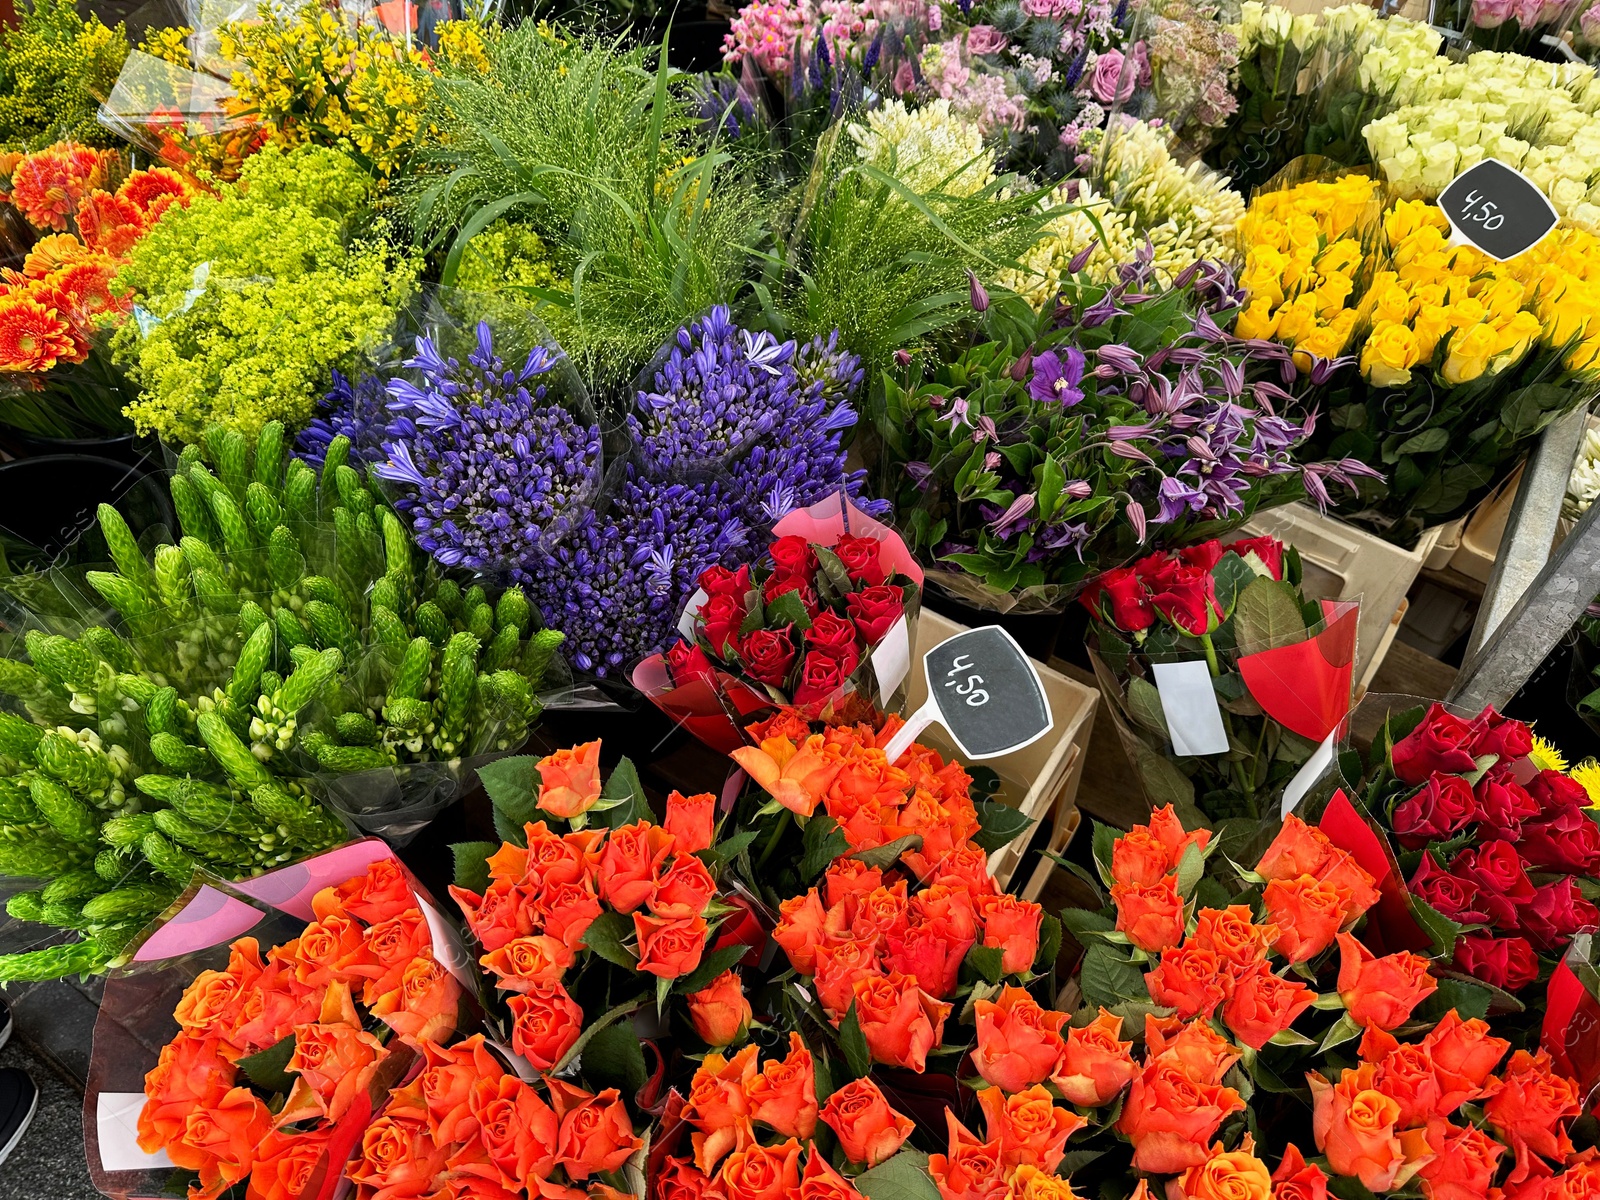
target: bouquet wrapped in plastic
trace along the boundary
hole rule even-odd
[[[699,589],[679,620],[684,640],[641,662],[632,673],[633,683],[672,718],[724,754],[745,743],[741,730],[758,714],[775,706],[796,708],[806,719],[832,722],[870,718],[876,712],[899,712],[904,706],[924,574],[899,536],[855,507],[842,493],[778,520],[766,560],[754,569],[713,567],[700,576]]]
[[[176,1173],[194,1200],[219,1196],[235,1185],[288,1200],[325,1200],[337,1193],[347,1159],[394,1088],[428,1052],[476,1020],[471,993],[473,978],[457,935],[432,901],[380,841],[357,842],[233,886],[196,879],[177,904],[140,938],[127,965],[108,977],[97,1023],[84,1109],[91,1177],[105,1195],[119,1197],[165,1193]]]
[[[1304,600],[1299,591],[1300,563],[1294,550],[1270,538],[1251,538],[1225,545],[1215,540],[1172,552],[1154,554],[1100,576],[1080,598],[1093,616],[1090,646],[1098,681],[1130,759],[1153,808],[1166,803],[1216,819],[1233,816],[1264,818],[1276,811],[1276,799],[1305,766],[1320,743],[1339,730],[1352,705],[1357,607]]]

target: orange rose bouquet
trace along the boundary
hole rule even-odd
[[[68,438],[100,435],[131,428],[120,410],[137,396],[99,344],[98,330],[127,319],[133,294],[114,282],[130,251],[171,204],[187,205],[198,187],[189,177],[165,167],[129,171],[120,154],[64,141],[30,154],[0,156],[0,202],[21,218],[3,226],[13,237],[0,264],[0,422],[34,435]]]
[[[457,947],[437,911],[382,842],[358,842],[235,886],[239,894],[201,883],[131,951],[130,965],[108,977],[90,1074],[90,1165],[98,1186],[112,1195],[139,1189],[154,1171],[186,1178],[189,1200],[210,1200],[240,1185],[265,1200],[323,1200],[333,1194],[350,1152],[386,1096],[428,1049],[451,1038],[463,1019],[464,991],[447,964],[459,965]],[[165,1011],[177,1026],[148,1070],[147,1014]],[[144,1070],[141,1093],[116,1091]],[[298,936],[280,936],[298,923]]]

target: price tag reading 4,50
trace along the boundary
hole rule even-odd
[[[1558,215],[1539,187],[1516,169],[1494,160],[1484,160],[1462,172],[1440,195],[1438,203],[1452,226],[1455,242],[1466,242],[1499,261],[1506,261],[1532,248],[1557,225]]]
[[[966,760],[982,760],[1017,750],[1044,736],[1053,726],[1053,716],[1037,670],[1008,632],[998,626],[984,626],[960,633],[934,647],[923,659],[928,698],[884,749],[889,762],[895,762],[922,730],[935,721],[944,726]]]

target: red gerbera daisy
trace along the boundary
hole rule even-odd
[[[86,196],[104,180],[104,160],[99,151],[73,143],[60,143],[23,158],[12,173],[12,201],[27,220],[38,228],[64,230]]]
[[[0,302],[0,372],[37,372],[49,370],[59,361],[81,361],[79,339],[75,337],[70,324],[55,310],[26,295],[14,295]]]
[[[188,180],[177,171],[163,167],[155,167],[133,172],[118,189],[116,194],[118,198],[133,203],[151,224],[170,203],[176,202],[186,207],[194,191]]]
[[[97,189],[87,196],[77,214],[79,229],[86,244],[93,250],[120,258],[126,255],[143,235],[146,225],[141,209],[132,201],[123,197],[120,192],[114,195]]]

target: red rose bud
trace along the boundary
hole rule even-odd
[[[1402,844],[1413,850],[1435,840],[1442,840],[1463,829],[1478,819],[1478,806],[1472,787],[1462,778],[1456,775],[1434,773],[1419,790],[1395,807],[1391,823]]]
[[[1225,548],[1244,558],[1253,552],[1269,572],[1272,578],[1280,581],[1284,578],[1283,565],[1283,544],[1275,538],[1266,537],[1236,539]]]
[[[852,581],[872,587],[884,584],[888,574],[881,562],[881,543],[878,539],[858,537],[844,533],[832,549]]]
[[[681,641],[668,648],[665,655],[667,669],[674,685],[681,687],[695,680],[710,680],[712,676],[712,665],[698,645]]]
[[[1515,841],[1520,837],[1522,823],[1540,816],[1540,804],[1507,774],[1497,768],[1489,771],[1476,787],[1475,792],[1479,810],[1479,819],[1493,836]]]
[[[1457,938],[1453,962],[1455,967],[1463,972],[1503,990],[1514,992],[1534,981],[1539,973],[1538,961],[1530,943],[1522,937],[1497,938],[1484,933],[1466,933]]]
[[[703,633],[713,653],[723,658],[729,658],[737,646],[739,631],[745,616],[745,607],[742,593],[738,598],[728,593],[720,593],[711,596],[700,609],[699,619]]]
[[[792,634],[792,626],[786,625],[779,629],[757,629],[746,635],[739,642],[738,649],[745,674],[763,684],[776,688],[782,687],[796,658],[797,653]]]
[[[1522,931],[1536,948],[1549,952],[1563,952],[1573,933],[1584,928],[1600,925],[1600,910],[1584,898],[1575,879],[1567,878],[1535,888],[1533,898],[1518,908]]]
[[[840,661],[851,663],[851,670],[859,659],[858,632],[855,624],[831,611],[823,611],[817,615],[811,626],[803,635],[808,650],[817,652]]]
[[[869,646],[876,646],[904,612],[902,588],[896,585],[877,585],[846,596],[846,610]]]
[[[1409,890],[1446,917],[1464,924],[1487,924],[1491,917],[1483,903],[1478,885],[1473,881],[1450,874],[1437,865],[1431,853],[1424,852],[1418,868],[1409,883]]]
[[[1547,814],[1560,809],[1582,809],[1590,806],[1591,800],[1583,786],[1568,776],[1558,771],[1543,770],[1525,785],[1529,793]]]
[[[706,592],[708,596],[731,595],[742,601],[752,588],[749,566],[741,566],[735,572],[721,566],[712,566],[703,571],[697,582],[698,586]]]
[[[1472,722],[1473,736],[1470,749],[1475,756],[1498,755],[1502,761],[1513,761],[1526,757],[1532,750],[1532,734],[1527,724],[1504,717],[1490,705]]]
[[[1600,828],[1585,809],[1563,808],[1542,820],[1525,824],[1518,845],[1527,862],[1538,869],[1591,876],[1600,874]]]
[[[1503,840],[1496,839],[1463,850],[1451,864],[1451,873],[1475,883],[1479,886],[1482,902],[1495,924],[1507,928],[1516,928],[1518,924],[1517,908],[1533,898],[1533,886],[1526,876],[1523,862],[1515,847]]]
[[[1475,735],[1473,727],[1435,703],[1430,708],[1421,723],[1409,734],[1394,746],[1391,757],[1394,773],[1403,783],[1420,784],[1435,772],[1446,774],[1463,774],[1477,769],[1471,746]]]
[[[1212,570],[1225,553],[1225,549],[1219,539],[1214,538],[1197,545],[1183,548],[1177,552],[1183,563],[1208,571]]]
[[[826,655],[813,651],[807,653],[803,662],[801,678],[793,696],[793,703],[797,705],[809,704],[826,700],[845,683],[848,676],[841,663]]]
[[[773,575],[767,581],[764,588],[764,599],[769,604],[781,596],[793,592],[799,596],[802,607],[808,616],[815,617],[821,608],[814,591],[807,580],[796,577]]]
[[[770,546],[769,553],[773,561],[775,575],[788,579],[796,579],[807,585],[811,583],[817,564],[816,553],[806,538],[795,535],[780,537]]]
[[[1132,568],[1123,567],[1104,572],[1083,595],[1082,602],[1096,618],[1105,619],[1105,606],[1100,603],[1103,597],[1110,610],[1109,620],[1118,630],[1128,633],[1137,633],[1149,628],[1155,622],[1156,614],[1143,581]]]
[[[1221,613],[1215,597],[1214,579],[1209,571],[1196,568],[1179,567],[1164,576],[1152,591],[1150,601],[1156,610],[1176,627],[1194,636],[1204,635],[1211,630],[1213,614],[1220,620]]]

